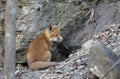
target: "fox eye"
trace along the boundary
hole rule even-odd
[[[50,31],[52,31],[52,27],[50,25]]]
[[[56,33],[55,36],[58,36]]]

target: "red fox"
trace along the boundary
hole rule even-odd
[[[61,42],[63,39],[61,35],[60,36],[60,31],[58,26],[57,25],[53,25],[51,29],[46,28],[45,31],[44,31],[34,39],[33,40],[30,44],[29,48],[28,49],[27,57],[28,67],[29,65],[30,69],[35,70],[39,69],[43,69],[57,65],[57,62],[51,62],[51,53],[50,51],[52,43],[50,42],[54,41]]]

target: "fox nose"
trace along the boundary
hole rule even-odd
[[[61,42],[63,41],[63,37],[61,35],[59,38],[60,43]]]

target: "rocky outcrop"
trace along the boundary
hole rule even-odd
[[[76,31],[78,33],[72,33],[74,37],[74,38],[71,39],[67,41],[69,43],[68,41],[73,40],[75,40],[70,42],[72,46],[73,45],[78,45],[82,44],[88,40],[92,38],[93,35],[99,34],[99,32],[103,32],[104,31],[108,28],[112,26],[110,25],[119,24],[120,22],[120,20],[118,19],[120,15],[120,9],[118,9],[120,6],[119,7],[120,2],[119,1],[116,3],[109,3],[111,4],[107,3],[104,3],[100,4],[96,7],[95,7],[88,12],[89,16],[90,17],[84,17],[85,20],[86,21],[81,24],[78,24],[80,26],[78,27],[83,26],[83,28],[79,28],[82,30]],[[78,22],[79,23],[80,23],[80,21]],[[78,21],[77,19],[76,23],[77,21]]]
[[[21,3],[18,4],[17,31],[17,38],[16,36],[17,44],[16,44],[18,56],[19,63],[27,62],[26,61],[26,57],[25,55],[27,51],[27,48],[32,39],[37,35],[43,30],[51,24],[55,24],[57,23],[61,29],[61,33],[64,38],[64,41],[60,44],[56,44],[56,46],[54,46],[52,51],[56,53],[56,54],[52,56],[60,56],[53,59],[56,60],[56,58],[59,58],[64,59],[65,61],[60,62],[58,66],[49,68],[50,69],[36,71],[32,71],[27,68],[25,68],[19,67],[15,70],[20,72],[17,75],[18,78],[25,79],[36,78],[34,79],[46,78],[44,79],[51,78],[56,78],[65,79],[63,78],[72,79],[82,79],[88,77],[90,72],[89,68],[86,62],[89,58],[89,51],[92,45],[92,49],[95,49],[96,52],[92,52],[94,53],[99,52],[106,53],[106,49],[101,51],[96,50],[94,46],[93,47],[93,41],[96,40],[100,42],[107,47],[113,50],[114,51],[113,53],[117,54],[118,58],[120,55],[119,51],[120,42],[119,44],[120,38],[119,39],[120,33],[120,24],[119,26],[120,18],[120,1],[117,2],[117,0],[114,2],[111,0],[109,1],[113,3],[106,2],[108,1],[106,0],[105,2],[102,0],[96,0],[92,2],[88,0],[63,0],[65,1],[57,0],[43,0],[37,1],[21,0]],[[4,45],[4,26],[0,27],[0,37],[3,42],[3,47]],[[107,61],[101,62],[104,64],[97,63],[97,58],[96,61],[92,61],[95,63],[92,65],[99,64],[97,67],[98,68],[102,66],[102,67],[107,64],[105,63],[109,61]],[[64,58],[63,54],[67,54],[67,57],[70,53],[69,58],[65,59]],[[98,57],[105,58],[104,54],[101,56],[101,54],[98,54]],[[4,78],[2,76],[2,71],[0,68],[0,78]],[[89,42],[90,43],[84,43],[87,41],[92,38],[94,39]],[[114,57],[112,60],[108,56],[107,60],[113,61]],[[0,15],[0,17],[4,17],[4,13]],[[100,71],[100,75],[104,73],[104,71]],[[99,48],[99,46],[98,45],[98,49],[104,49],[104,47]],[[113,65],[114,64],[110,62],[109,66]],[[0,22],[4,23],[4,20],[0,20]],[[93,73],[99,77],[100,77],[98,74]],[[94,42],[95,44],[99,44],[96,42]],[[106,71],[108,68],[110,67],[106,67]],[[116,61],[116,57],[114,62],[115,63]],[[59,54],[59,53],[63,55],[57,55]],[[92,73],[92,78],[94,77]],[[81,49],[81,45],[83,45],[82,47]],[[70,54],[71,52],[74,54]],[[112,77],[110,76],[108,75],[108,77]]]
[[[113,65],[119,60],[120,55],[118,51],[119,51],[119,39],[120,41],[119,37],[120,33],[119,32],[119,24],[117,25],[111,25],[110,28],[105,29],[105,31],[101,32],[97,35],[95,35],[93,36],[93,40],[91,40],[87,41],[85,44],[84,43],[82,47],[83,47],[88,50],[89,55],[88,66],[89,66],[91,71],[100,78],[104,76],[103,75],[105,76],[105,79],[118,79],[120,78],[119,73],[120,69],[120,65],[118,62],[117,65],[112,69],[110,68],[114,66]],[[106,75],[105,75],[108,71],[110,69],[112,70]],[[96,40],[98,41],[93,41]]]
[[[51,60],[62,60],[66,58],[72,51],[74,48],[79,47],[81,43],[76,43],[78,35],[78,32],[80,36],[84,27],[83,22],[80,22],[83,20],[83,16],[97,1],[77,1],[68,1],[70,0],[60,1],[52,0],[30,1],[28,0],[28,2],[22,2],[19,4],[18,11],[17,29],[17,38],[16,36],[17,42],[16,46],[17,48],[17,52],[20,53],[22,52],[22,55],[26,53],[23,52],[26,52],[27,49],[29,44],[32,40],[35,37],[43,30],[50,25],[54,24],[58,24],[61,29],[61,33],[64,39],[63,43],[59,44],[55,44],[55,46],[53,46],[53,59]],[[25,59],[18,56],[20,59]],[[62,47],[62,51],[61,49]]]
[[[105,32],[102,32],[102,34],[104,34],[104,36],[101,37],[101,35],[96,35],[92,38],[94,39],[89,40],[85,43],[82,46],[82,48],[75,51],[74,54],[70,54],[68,58],[64,61],[63,62],[59,62],[59,65],[54,67],[48,68],[50,69],[36,71],[32,71],[28,69],[29,70],[20,70],[20,76],[17,76],[23,79],[28,79],[32,77],[33,78],[46,78],[44,79],[51,78],[56,78],[61,79],[65,78],[70,79],[87,79],[85,78],[92,79],[97,79],[101,77],[108,71],[110,67],[111,67],[116,63],[119,58],[119,55],[115,54],[117,53],[112,52],[111,48],[110,48],[112,45],[113,44],[109,43],[106,45],[105,42],[104,42],[107,37],[106,35],[108,35],[105,30]],[[120,64],[117,64],[105,77],[105,79],[118,79],[120,78],[119,74],[120,68]],[[111,32],[110,37],[111,41],[115,39],[111,37],[119,37],[117,36]],[[115,42],[114,43],[114,47],[116,47],[118,41],[117,41]],[[109,29],[113,30],[113,27],[109,28]],[[98,78],[97,78],[93,75],[96,75]],[[118,26],[120,25],[115,25]],[[105,46],[110,46],[108,47]],[[116,30],[117,32],[117,29]]]
[[[92,38],[93,35],[100,34],[98,33],[104,31],[108,28],[111,27],[110,25],[118,24],[120,20],[119,21],[120,11],[120,5],[119,7],[120,2],[118,1],[119,2],[110,3],[106,1],[107,2],[102,3],[102,1],[98,2],[100,3],[98,4],[91,9],[92,5],[93,5],[96,4],[97,1],[92,3],[93,2],[85,1],[78,1],[74,2],[65,1],[67,2],[61,1],[56,2],[49,0],[51,1],[47,2],[43,0],[44,1],[40,1],[39,4],[36,2],[30,2],[27,6],[23,6],[23,7],[18,10],[20,10],[19,14],[23,14],[18,17],[17,26],[18,35],[16,39],[17,39],[17,50],[23,51],[26,50],[31,40],[37,35],[50,24],[56,24],[56,23],[60,26],[61,30],[61,33],[64,39],[64,41],[54,49],[53,52],[56,53],[55,50],[56,51],[60,52],[60,54],[59,56],[65,55],[67,52],[67,56],[71,52],[77,47],[78,48],[84,43],[88,40]],[[62,49],[65,49],[61,51],[58,50],[62,48]],[[90,4],[92,4],[91,5],[87,5]],[[56,56],[56,54],[55,55],[52,56]],[[30,4],[31,6],[28,5]],[[63,52],[66,51],[65,53]],[[55,59],[57,58],[52,58]],[[62,59],[64,59],[63,57]],[[21,13],[22,12],[24,13]]]
[[[89,40],[85,43],[83,44],[81,49],[77,49],[74,53],[69,55],[69,56],[65,61],[59,62],[59,65],[44,70],[32,71],[28,68],[22,67],[23,66],[18,66],[15,73],[17,78],[23,79],[38,78],[53,79],[51,78],[64,79],[64,78],[71,79],[87,79],[85,78],[92,79],[99,79],[94,76],[95,75],[99,77],[103,76],[103,74],[105,74],[108,69],[114,65],[118,59],[119,55],[118,55],[110,50],[112,45],[113,44],[109,43],[106,45],[105,42],[104,42],[107,37],[106,34],[108,35],[105,30],[105,32],[102,32],[102,38],[100,33],[100,35],[96,35],[92,38],[94,39]],[[120,78],[119,76],[120,64],[117,64],[114,69],[110,71],[105,77],[105,79],[118,79]],[[111,41],[115,39],[111,37],[116,37],[115,36],[119,38],[119,37],[115,35],[115,34],[111,32],[111,36],[110,35]],[[114,47],[117,46],[117,43],[115,43],[119,41],[115,41],[114,43]],[[112,30],[113,30],[112,26],[111,28],[108,28]],[[106,46],[104,45],[109,46],[109,49],[108,47],[104,47]],[[1,73],[1,78],[3,78],[3,77]],[[115,25],[118,26],[120,25]],[[1,71],[2,73],[2,70]]]
[[[104,74],[105,76],[105,74],[108,70],[109,68],[110,70],[110,66],[111,67],[116,63],[119,58],[118,59],[117,55],[114,54],[111,50],[106,47],[102,45],[96,45],[98,44],[95,45],[90,48],[89,55],[89,62],[90,70],[96,75],[101,78]],[[119,63],[115,66],[116,67],[112,69],[107,75],[104,79],[119,79],[120,77],[119,73],[120,74],[119,70],[120,72],[120,64]]]
[[[105,75],[105,78],[103,79],[119,79],[120,77],[119,73],[120,74],[119,70],[120,72],[120,66],[119,62],[107,75],[104,74],[108,72],[107,71],[119,60],[119,58],[116,54],[112,52],[113,51],[103,45],[99,41],[95,41],[91,40],[87,42],[82,46],[86,48],[84,49],[88,49],[89,58],[88,61],[88,66],[89,66],[91,71],[97,76],[100,78],[104,76],[102,75]]]
[[[35,37],[43,30],[51,24],[58,24],[61,29],[61,33],[64,38],[64,39],[63,43],[55,46],[53,51],[55,54],[54,56],[60,52],[59,57],[53,57],[53,61],[54,60],[57,58],[65,59],[60,57],[60,56],[67,57],[73,50],[77,50],[74,48],[78,48],[84,43],[88,40],[91,39],[94,34],[98,34],[99,32],[104,31],[104,29],[109,27],[109,25],[113,24],[117,24],[119,23],[119,19],[120,13],[119,15],[120,10],[119,6],[120,2],[116,0],[115,1],[115,2],[111,0],[110,1],[96,0],[91,1],[87,0],[86,1],[82,0],[58,0],[39,0],[41,1],[36,0],[30,1],[32,0],[20,0],[18,4],[17,19],[17,28],[16,45],[16,49],[19,56],[18,60],[21,59],[25,59],[25,60],[20,61],[25,63],[26,59],[21,57],[25,57],[27,56],[22,56],[26,54],[29,43],[31,42],[34,37]],[[4,17],[5,5],[2,4],[6,2],[3,0],[1,1],[3,1],[0,8],[1,13],[0,16],[1,17],[0,22],[0,36],[4,47]],[[64,50],[59,50],[62,48]],[[65,55],[67,56],[62,56]]]

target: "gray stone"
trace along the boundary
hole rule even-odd
[[[89,54],[89,58],[88,63],[90,64],[88,64],[90,67],[90,69],[96,76],[101,77],[103,76],[110,67],[114,65],[115,61],[116,63],[118,59],[118,56],[112,52],[109,48],[106,47],[101,44],[96,44],[90,48]],[[116,65],[114,69],[109,72],[107,76],[106,75],[104,79],[119,79],[120,77],[119,73],[120,74],[119,70],[120,72],[120,63]]]

